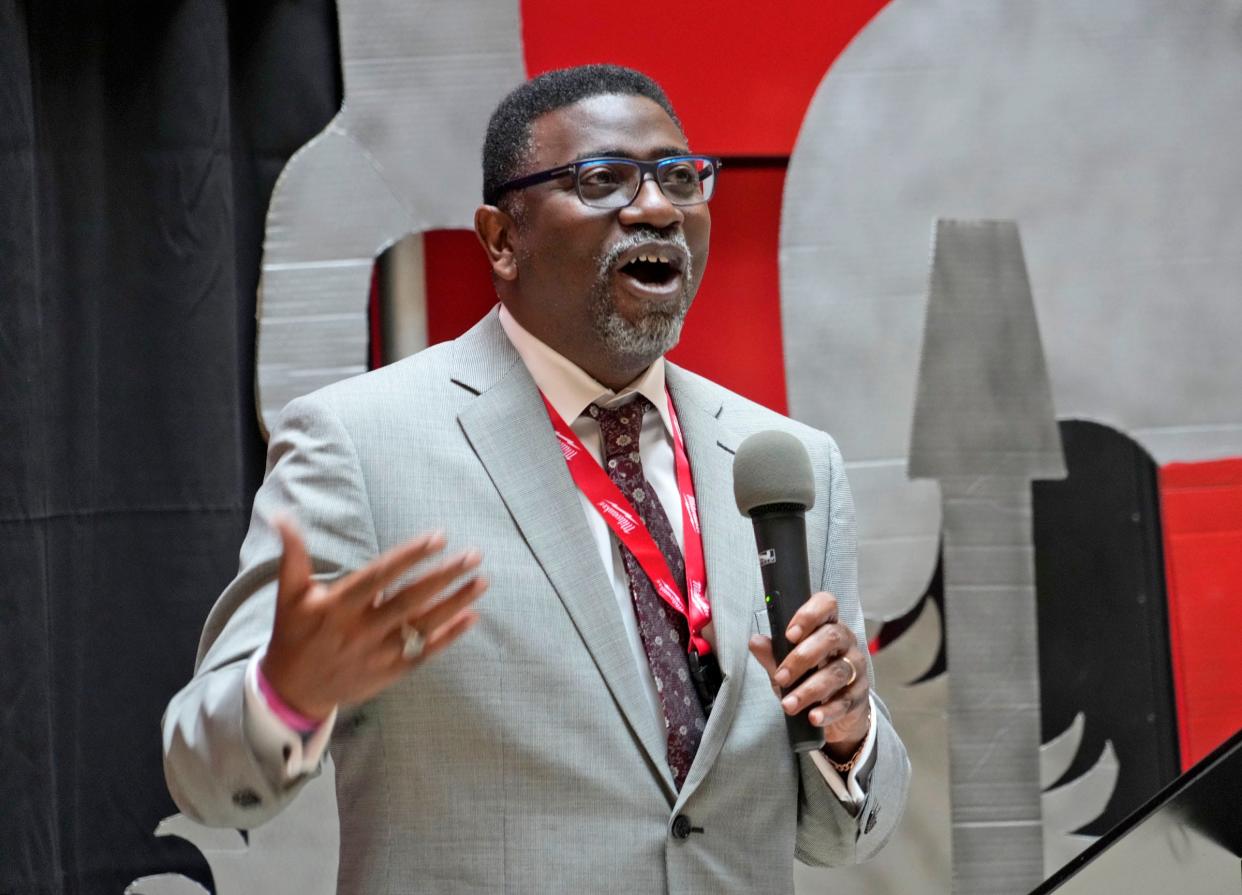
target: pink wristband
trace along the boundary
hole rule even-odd
[[[314,732],[319,728],[320,723],[301,714],[289,706],[281,699],[265,676],[259,663],[255,669],[258,686],[268,706],[288,727],[301,734],[309,734]]]

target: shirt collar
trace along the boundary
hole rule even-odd
[[[566,423],[571,424],[594,402],[604,406],[623,404],[639,393],[647,398],[657,410],[666,432],[671,432],[665,386],[665,366],[663,357],[658,358],[632,382],[617,392],[612,391],[522,327],[502,304],[499,313],[499,321],[540,391]]]

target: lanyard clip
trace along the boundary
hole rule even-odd
[[[722,683],[722,673],[714,652],[701,657],[696,648],[690,647],[687,657],[690,676],[704,710],[705,715],[709,716],[713,705]]]

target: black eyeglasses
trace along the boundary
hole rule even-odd
[[[512,190],[522,189],[572,174],[579,199],[590,208],[617,209],[630,205],[636,197],[647,175],[651,174],[665,197],[675,206],[689,206],[707,202],[713,194],[721,164],[721,159],[706,156],[682,155],[647,161],[623,158],[590,158],[513,179],[498,186],[485,197],[485,203],[494,205],[501,195]]]

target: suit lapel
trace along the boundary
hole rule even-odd
[[[697,754],[679,799],[680,803],[701,783],[722,747],[738,705],[750,656],[747,645],[752,630],[755,593],[751,583],[757,576],[756,548],[751,524],[738,512],[732,488],[732,462],[738,439],[720,422],[721,402],[707,402],[702,390],[687,373],[670,364],[667,368],[667,380],[685,440],[699,510],[716,648],[724,679]]]
[[[592,540],[576,491],[537,388],[492,314],[459,340],[454,382],[479,394],[458,416],[462,429],[576,627],[619,708],[671,797],[674,790],[663,731],[657,729],[640,671],[612,595],[612,586],[593,549],[583,549]]]

